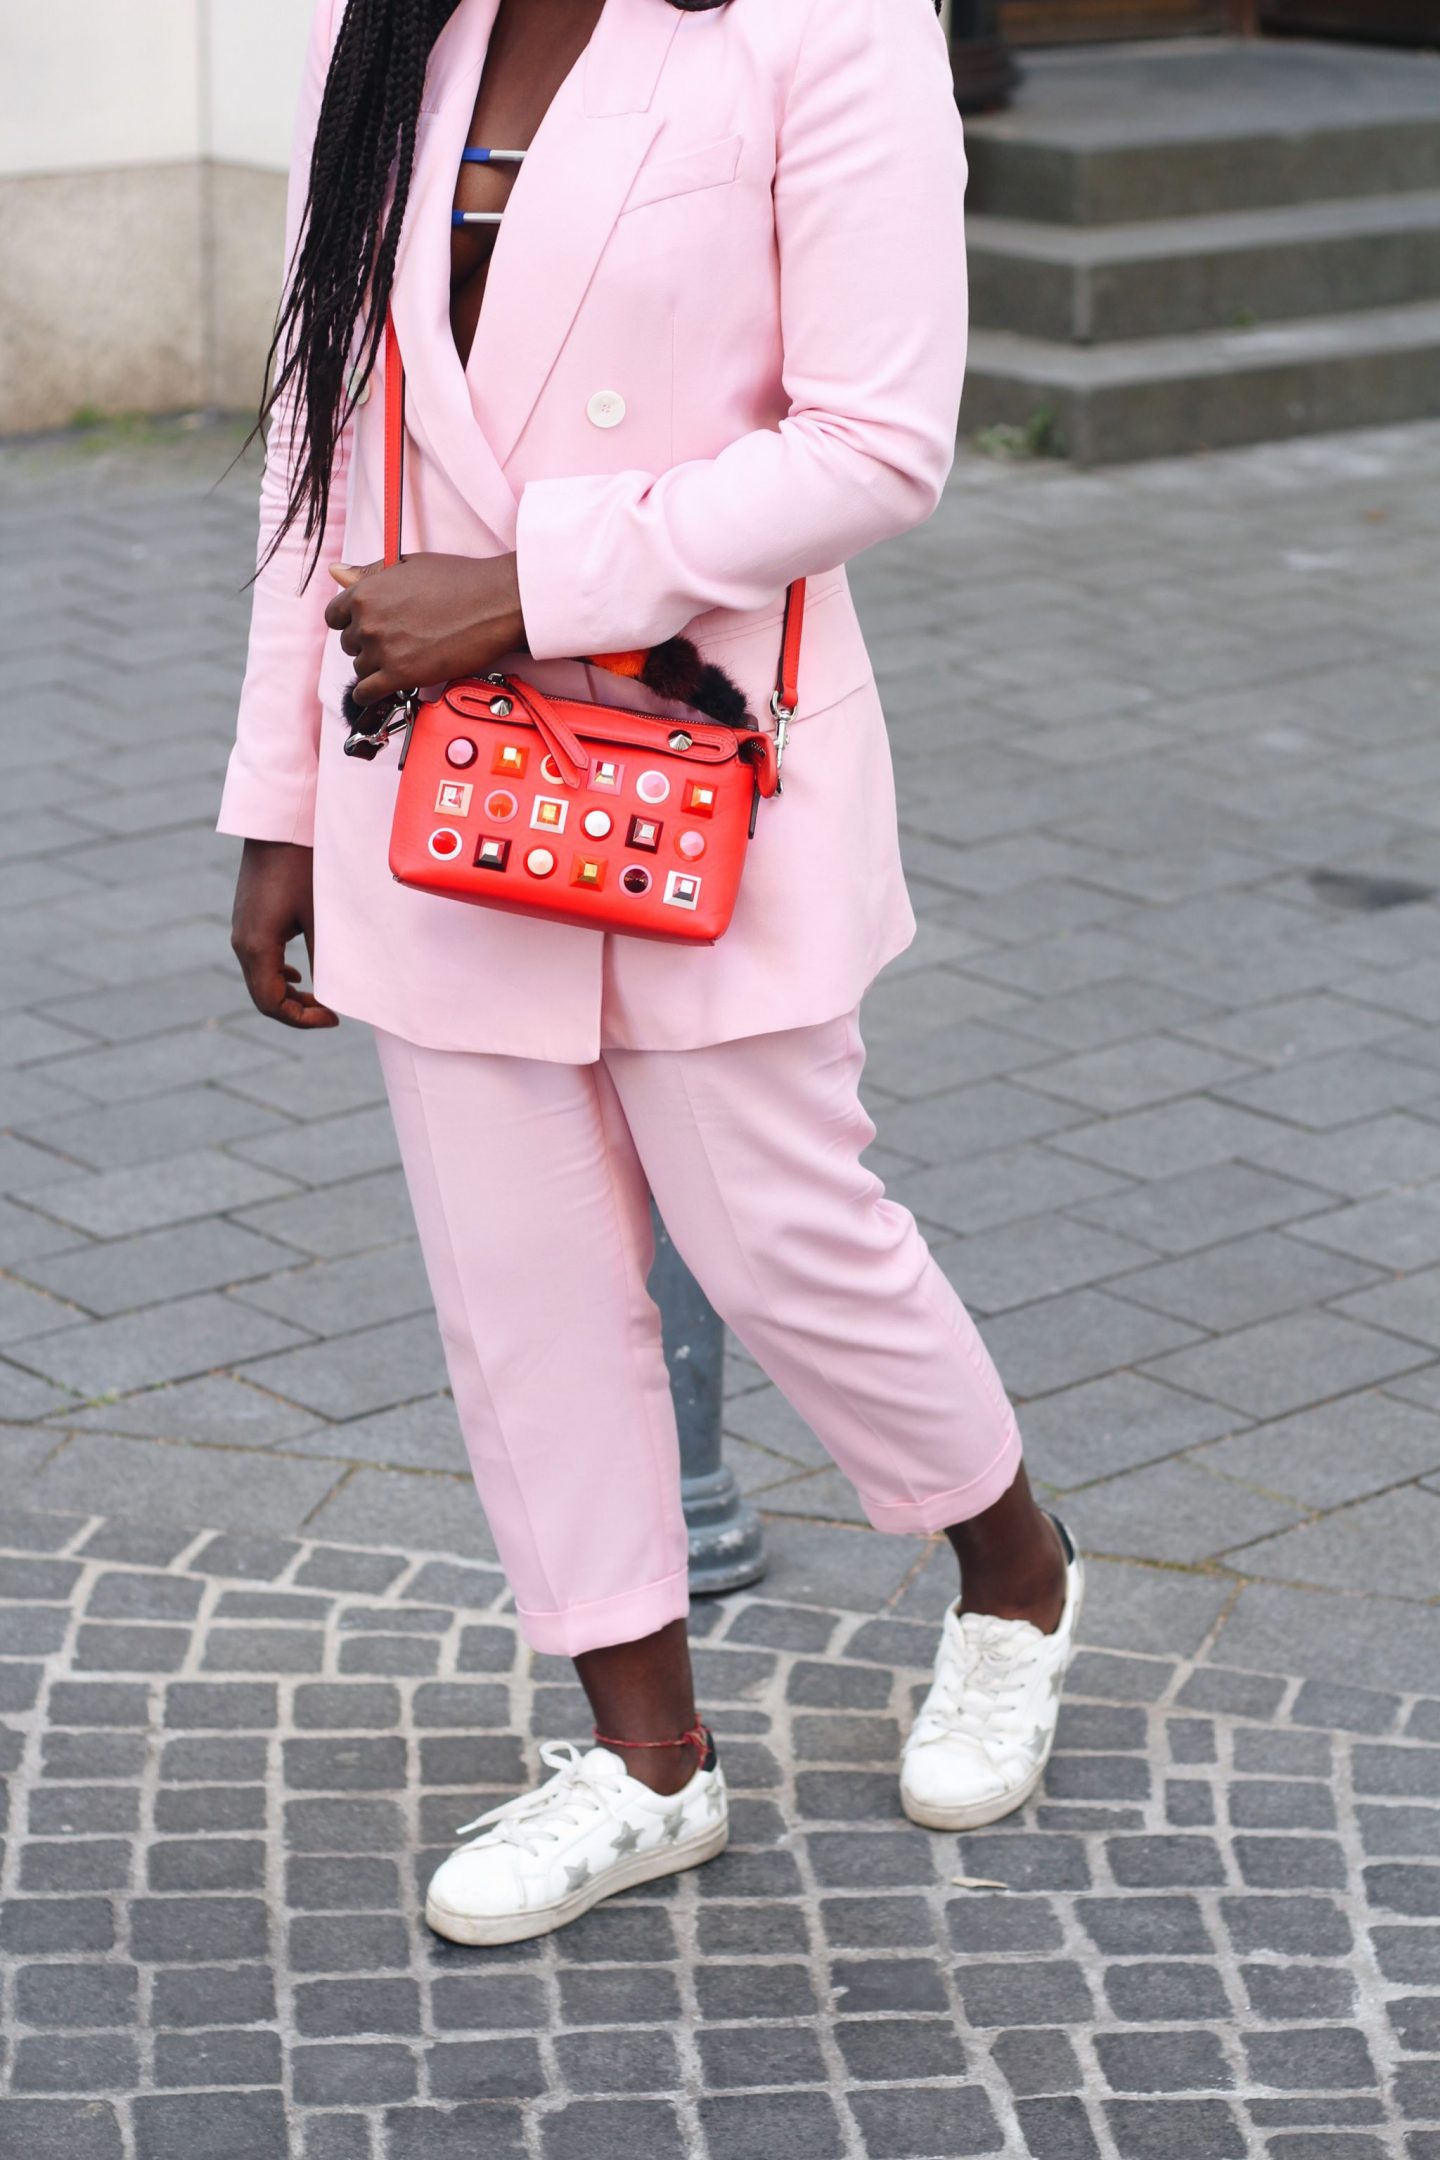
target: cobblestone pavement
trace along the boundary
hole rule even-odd
[[[417,1884],[454,1824],[528,1775],[523,1735],[584,1732],[564,1668],[522,1656],[465,1477],[371,1051],[358,1027],[300,1044],[249,1014],[224,946],[234,854],[211,830],[241,651],[253,481],[204,493],[233,439],[212,429],[0,453],[6,663],[0,1337],[5,1342],[0,1710],[13,1790],[0,1932],[7,2050],[0,2150],[77,2160],[383,2160],[681,2154],[693,2160],[950,2160],[953,2155],[1440,2160],[1440,1040],[1439,427],[1093,475],[965,461],[931,525],[856,567],[856,585],[889,702],[919,939],[866,1004],[876,1167],[923,1218],[1019,1400],[1033,1467],[1093,1555],[1083,1654],[1045,1794],[1006,1830],[956,1841],[910,1830],[893,1800],[896,1740],[951,1585],[942,1549],[873,1534],[811,1438],[738,1351],[730,1360],[729,1458],[767,1515],[771,1569],[756,1593],[696,1610],[701,1684],[741,1800],[732,1854],[517,1955],[445,1949],[416,1923]]]

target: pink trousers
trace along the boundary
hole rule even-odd
[[[645,1289],[653,1251],[647,1192],[652,1192],[672,1240],[717,1310],[853,1482],[871,1522],[884,1531],[925,1534],[982,1512],[1016,1477],[1021,1445],[1012,1410],[976,1329],[907,1212],[860,1160],[875,1131],[857,1092],[864,1051],[855,1014],[826,1022],[677,1052],[609,1048],[585,1066],[420,1047],[376,1029],[377,1043],[467,1452],[527,1642],[540,1651],[570,1655],[643,1636],[687,1612],[687,1537],[680,1504],[678,1443],[656,1308]]]

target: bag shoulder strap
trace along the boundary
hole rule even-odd
[[[393,313],[387,308],[384,343],[385,363],[384,404],[384,562],[391,566],[400,560],[403,494],[405,375]],[[792,718],[798,707],[799,666],[804,617],[806,580],[799,577],[788,586],[785,600],[781,646],[771,710],[778,723]]]

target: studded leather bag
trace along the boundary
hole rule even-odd
[[[371,760],[390,736],[400,736],[399,778],[389,846],[389,868],[398,882],[435,895],[619,934],[698,944],[714,944],[730,923],[761,798],[779,795],[787,725],[796,710],[805,581],[797,579],[787,590],[772,713],[775,727],[660,715],[578,698],[551,696],[520,675],[500,671],[450,683],[429,699],[412,690],[383,706],[354,710],[346,753]],[[384,561],[400,560],[405,380],[393,322],[387,319],[385,357]],[[644,654],[590,656],[596,663],[644,680]]]

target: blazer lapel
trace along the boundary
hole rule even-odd
[[[427,76],[427,116],[421,123],[410,192],[396,260],[391,303],[406,370],[406,427],[457,487],[503,548],[513,545],[517,502],[476,414],[454,339],[449,315],[451,215],[454,191],[498,0],[462,0],[435,43]]]
[[[495,457],[503,464],[515,446],[566,336],[626,195],[661,123],[652,98],[682,16],[667,0],[606,0],[591,41],[549,108],[516,177],[497,236],[468,370],[474,406]]]

